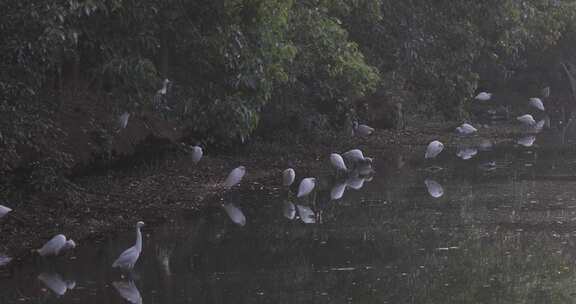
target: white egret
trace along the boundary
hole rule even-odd
[[[518,144],[525,147],[532,147],[536,139],[537,138],[533,135],[529,135],[522,137],[517,140],[517,144]]]
[[[192,160],[194,164],[196,164],[202,159],[203,155],[203,149],[199,146],[193,146],[192,149]]]
[[[354,124],[354,134],[357,135],[364,137],[366,137],[372,134],[375,130],[375,129],[367,125],[363,124],[358,124],[356,121]]]
[[[464,160],[468,160],[477,155],[478,151],[476,148],[466,147],[468,148],[462,148],[457,151],[457,156],[462,159]]]
[[[305,196],[309,195],[314,189],[316,185],[316,178],[310,177],[302,179],[302,180],[299,185],[297,197],[299,198]]]
[[[287,168],[289,169],[284,170],[282,174],[282,180],[283,186],[284,186],[288,187],[292,185],[295,179],[295,170],[291,168]]]
[[[6,215],[10,212],[12,211],[12,209],[8,207],[1,205],[0,206],[0,218],[4,217]]]
[[[222,206],[227,214],[231,220],[231,221],[240,226],[245,226],[246,222],[246,218],[244,214],[241,209],[235,206],[235,205],[231,203],[227,203],[222,205]]]
[[[142,250],[142,238],[141,229],[144,225],[144,222],[138,221],[136,224],[136,241],[134,245],[126,250],[116,259],[112,265],[113,268],[119,268],[122,270],[132,270],[138,260]]]
[[[294,204],[292,202],[288,201],[284,201],[283,208],[283,215],[287,218],[291,220],[292,220],[295,218],[296,214],[296,208]]]
[[[491,99],[492,95],[492,93],[482,92],[481,92],[474,98],[477,100],[483,101],[487,101]]]
[[[316,223],[316,219],[314,211],[309,207],[300,205],[297,205],[297,208],[299,216],[303,223],[308,224],[312,224]]]
[[[332,188],[330,194],[330,198],[333,200],[339,200],[344,194],[347,184],[345,183],[336,183]]]
[[[131,114],[127,112],[124,112],[123,114],[119,116],[119,125],[120,129],[124,129],[126,128]]]
[[[456,132],[462,135],[468,135],[477,132],[478,130],[471,125],[467,123],[463,123],[462,125],[456,128]]]
[[[444,192],[443,188],[439,183],[435,181],[430,179],[426,179],[424,182],[426,186],[428,193],[434,198],[439,198],[443,196]]]
[[[141,304],[142,302],[142,298],[140,293],[133,281],[118,281],[111,283],[120,295],[123,298],[127,301],[133,304]]]
[[[76,243],[71,239],[67,240],[63,234],[58,234],[46,243],[40,248],[35,251],[41,256],[56,256],[65,251],[69,249],[72,249],[76,247]]]
[[[224,187],[226,188],[230,188],[240,183],[243,178],[245,174],[246,170],[244,166],[239,166],[231,171],[227,177],[224,183]]]
[[[435,141],[430,142],[428,146],[427,147],[425,154],[425,159],[435,158],[438,155],[443,151],[444,147],[443,143],[437,140],[433,140]]]
[[[61,276],[55,273],[40,273],[37,278],[39,280],[57,295],[62,296],[69,290],[73,290],[76,284],[75,281],[67,281],[63,280]]]
[[[533,117],[533,116],[529,114],[524,114],[526,115],[518,116],[516,119],[520,122],[526,126],[532,126],[536,124],[536,122]]]
[[[347,171],[347,168],[345,164],[344,160],[341,155],[336,153],[332,153],[330,156],[330,160],[331,164],[335,167],[337,171]]]
[[[538,109],[542,111],[546,111],[545,110],[542,100],[540,98],[534,97],[529,99],[529,105]]]

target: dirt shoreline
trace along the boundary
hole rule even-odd
[[[76,178],[59,192],[23,194],[21,200],[8,206],[15,210],[0,220],[0,253],[17,258],[23,258],[31,253],[31,249],[38,248],[53,235],[63,233],[74,239],[80,244],[105,238],[121,230],[130,229],[137,220],[142,220],[152,227],[189,213],[194,213],[208,206],[216,206],[221,203],[223,190],[220,184],[231,169],[242,164],[247,167],[247,173],[239,190],[279,191],[281,171],[290,165],[297,171],[297,179],[306,176],[314,176],[330,169],[326,156],[335,151],[341,152],[358,147],[368,155],[384,155],[388,152],[404,149],[408,146],[424,151],[425,144],[438,138],[448,146],[458,145],[467,140],[457,136],[452,131],[453,123],[431,123],[424,126],[408,128],[402,131],[378,130],[372,137],[364,139],[354,138],[343,141],[337,138],[325,139],[312,144],[284,145],[265,143],[255,143],[249,144],[233,155],[211,155],[210,150],[205,148],[207,156],[195,167],[187,155],[178,152],[167,153],[164,158],[122,169],[103,171],[96,174]],[[516,130],[507,126],[481,128],[473,138],[489,138],[494,142],[510,140],[516,135]],[[376,159],[377,163],[386,159]]]

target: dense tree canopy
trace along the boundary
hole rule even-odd
[[[205,142],[245,141],[259,126],[285,128],[293,131],[321,129],[345,130],[358,115],[354,105],[355,100],[378,91],[404,104],[410,113],[436,113],[451,119],[466,117],[465,104],[479,87],[498,88],[518,71],[539,63],[534,59],[568,48],[574,40],[576,4],[571,1],[551,0],[428,1],[424,0],[217,0],[77,0],[49,1],[1,1],[2,21],[0,25],[0,99],[3,150],[2,169],[9,169],[18,155],[15,151],[22,145],[46,152],[51,147],[41,147],[33,138],[40,136],[60,136],[65,134],[52,114],[60,110],[62,94],[73,89],[95,97],[88,100],[109,111],[111,117],[125,111],[156,116],[184,127],[198,140]],[[157,96],[165,77],[172,81],[167,96]],[[161,107],[154,104],[161,98]]]

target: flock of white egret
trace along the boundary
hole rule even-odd
[[[328,159],[334,170],[336,177],[345,176],[330,190],[330,198],[335,201],[341,198],[347,188],[360,189],[364,183],[374,171],[372,167],[373,159],[365,156],[361,149],[352,149],[341,154],[337,153],[330,154]],[[142,251],[142,236],[141,229],[145,224],[139,220],[136,224],[134,245],[122,252],[111,266],[129,272],[133,269],[139,258]],[[34,252],[43,257],[60,255],[76,247],[76,242],[59,233]],[[317,219],[312,208],[303,204],[294,204],[289,200],[285,200],[283,208],[285,218],[294,219],[297,215],[305,223],[315,223]],[[58,294],[64,294],[66,290],[74,288],[73,282],[65,282],[60,278],[54,278],[47,274],[43,274],[37,277]],[[309,196],[316,190],[318,183],[317,177],[303,177],[298,184],[296,195],[296,199],[301,199]],[[246,166],[239,166],[231,170],[221,185],[224,189],[228,190],[241,183],[246,173]],[[221,205],[233,223],[242,226],[246,225],[246,218],[241,209],[229,202]],[[444,144],[438,140],[434,140],[427,145],[424,157],[427,160],[436,158],[445,148]],[[537,131],[541,130],[544,126],[544,122],[537,122],[531,114],[526,114],[515,118],[523,125]],[[289,190],[296,180],[296,171],[292,168],[288,168],[282,171],[281,178],[282,186]],[[444,193],[442,186],[433,180],[427,178],[424,182],[430,195],[435,198],[443,197]],[[366,125],[355,122],[353,126],[353,135],[361,137],[367,137],[374,133],[374,129]],[[455,133],[462,135],[470,135],[479,131],[469,123],[464,123],[456,128]],[[191,160],[195,164],[200,162],[204,154],[202,147],[193,145],[190,149]],[[476,148],[463,148],[457,151],[457,156],[465,160],[472,158],[479,152]],[[528,105],[540,111],[544,111],[544,104],[540,98],[535,97],[528,99]],[[519,140],[517,144],[528,147],[534,143],[535,136],[531,135]],[[474,98],[480,102],[484,102],[492,99],[492,93],[481,92]],[[120,128],[126,128],[130,114],[126,112],[119,117]],[[132,290],[136,286],[122,285],[127,283],[118,282],[119,286],[114,286],[120,291]],[[8,207],[0,205],[0,218],[5,216],[13,210]],[[485,139],[477,148],[481,150],[491,148],[491,143]],[[166,80],[162,89],[157,92],[159,97],[165,95],[169,81]]]

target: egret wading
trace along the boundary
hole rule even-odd
[[[465,135],[469,135],[474,133],[478,131],[476,128],[471,125],[467,123],[464,123],[455,129],[458,134]]]
[[[227,177],[224,183],[224,187],[228,189],[229,189],[236,185],[240,183],[245,175],[246,169],[244,166],[239,166],[231,171]]]
[[[536,122],[533,117],[533,116],[529,114],[526,114],[515,118],[525,126],[528,127],[532,126],[536,124]]]
[[[192,155],[191,153],[193,163],[196,164],[202,159],[203,155],[203,151],[201,147],[199,146],[193,146],[192,149]]]
[[[65,251],[76,247],[76,243],[72,239],[68,239],[62,234],[58,234],[46,243],[39,249],[35,250],[39,255],[44,257],[49,256],[56,256]]]
[[[133,270],[134,266],[138,260],[142,250],[142,240],[141,227],[145,226],[143,221],[138,221],[136,224],[136,240],[134,245],[126,250],[116,259],[112,265],[113,268],[118,268],[125,271]]]
[[[430,142],[428,146],[427,147],[425,154],[425,159],[429,159],[434,158],[440,154],[443,151],[444,147],[443,143],[437,140],[433,140],[435,141]]]
[[[314,190],[317,181],[316,178],[310,177],[302,179],[302,180],[299,185],[297,197],[300,198],[306,196],[307,196]]]
[[[367,125],[363,124],[358,124],[358,122],[354,122],[353,128],[354,134],[355,135],[359,136],[364,137],[370,136],[375,130],[375,129]]]
[[[491,99],[493,94],[485,92],[480,92],[475,98],[476,100],[483,101],[487,101]]]

